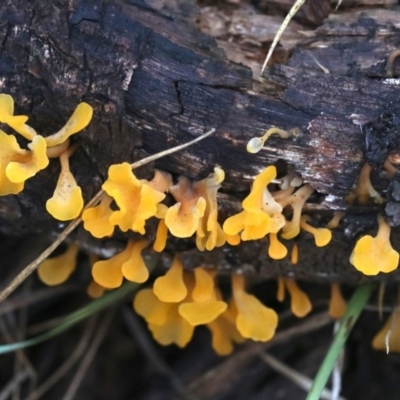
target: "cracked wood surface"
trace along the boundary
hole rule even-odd
[[[245,243],[237,248],[225,248],[206,253],[195,252],[193,242],[171,240],[166,252],[184,251],[183,257],[189,268],[202,263],[225,270],[237,268],[260,272],[265,277],[291,273],[300,278],[309,279],[356,281],[363,278],[350,266],[348,260],[356,235],[374,226],[377,206],[348,207],[343,199],[355,181],[363,161],[364,136],[358,125],[378,118],[389,103],[399,101],[400,87],[385,79],[386,59],[390,52],[400,46],[398,13],[384,10],[367,14],[357,13],[343,19],[337,16],[330,19],[297,47],[286,64],[271,67],[267,78],[279,86],[271,93],[261,90],[263,82],[253,85],[251,69],[229,61],[214,39],[197,29],[192,19],[199,11],[192,2],[154,1],[150,6],[142,1],[105,0],[101,1],[61,0],[56,2],[13,0],[0,8],[0,91],[14,95],[18,113],[29,115],[31,125],[46,135],[60,128],[80,101],[86,101],[94,107],[94,118],[88,129],[75,137],[81,146],[71,160],[71,167],[87,201],[100,187],[110,164],[125,161],[130,162],[189,140],[213,126],[217,132],[200,144],[156,162],[158,168],[197,179],[206,177],[217,164],[227,172],[220,197],[221,218],[225,218],[237,210],[255,175],[269,164],[277,164],[279,173],[295,170],[318,191],[307,208],[322,225],[329,219],[333,210],[345,210],[349,213],[328,248],[315,249],[308,234],[301,234],[297,240],[300,250],[300,262],[295,268],[287,261],[270,261],[266,254],[266,242]],[[4,235],[25,235],[31,232],[51,232],[58,226],[45,211],[45,201],[52,196],[59,169],[57,161],[53,161],[49,168],[27,182],[25,191],[19,195],[0,198],[0,229]],[[274,125],[284,129],[299,128],[300,135],[286,140],[271,136],[262,151],[255,155],[245,152],[246,141]],[[83,247],[104,254],[118,248],[115,240],[96,241],[80,230],[75,236]],[[382,192],[389,183],[375,175],[373,183]],[[140,177],[151,177],[152,166],[139,170]],[[319,63],[329,70],[329,74],[322,72]],[[395,243],[400,247],[400,241],[394,232]],[[150,236],[154,234],[154,226],[149,226]]]

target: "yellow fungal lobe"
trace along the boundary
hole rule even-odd
[[[75,244],[71,244],[66,251],[62,254],[58,256],[51,258],[47,259],[41,263],[38,269],[38,276],[42,282],[49,286],[53,286],[61,284],[65,282],[76,268],[76,258],[79,250],[79,246]]]
[[[369,235],[364,236],[358,240],[350,257],[350,262],[354,267],[365,275],[376,275],[380,272],[388,273],[391,272],[397,268],[399,263],[399,253],[392,248],[390,241],[390,227],[382,215],[378,215],[378,232],[375,238]]]
[[[183,302],[179,307],[179,314],[192,325],[195,326],[209,323],[213,321],[227,309],[227,304],[224,302],[217,299],[214,286],[214,277],[208,272],[201,267],[199,267],[194,270],[195,276],[195,285],[191,294],[192,302]]]
[[[296,244],[294,244],[292,249],[291,256],[291,263],[294,265],[298,263],[299,256],[299,252],[298,245]]]
[[[123,232],[130,230],[144,234],[145,232],[145,223],[147,219],[156,215],[158,208],[158,204],[165,198],[165,194],[152,188],[146,180],[138,180],[133,173],[131,167],[128,163],[123,163],[110,166],[107,180],[102,187],[107,194],[114,199],[119,209],[111,214],[109,221],[112,225],[118,225]]]
[[[183,300],[186,296],[188,292],[184,281],[183,274],[183,266],[178,255],[175,255],[174,259],[171,267],[164,276],[157,278],[154,283],[153,290],[155,294],[159,299],[160,301],[172,303],[177,303]]]
[[[113,200],[110,196],[104,195],[99,205],[94,207],[88,208],[83,212],[82,217],[84,229],[90,232],[92,236],[97,238],[101,238],[112,235],[115,227],[111,224],[109,220],[113,212],[110,206]]]
[[[346,311],[347,306],[340,289],[340,285],[337,283],[332,283],[331,286],[331,294],[329,306],[329,313],[331,317],[335,319],[339,319],[342,318]]]
[[[177,202],[177,203],[168,209],[165,218],[165,222],[172,235],[181,238],[191,237],[197,230],[201,219],[204,215],[207,206],[205,198],[200,196],[194,189],[190,180],[183,176],[180,176],[178,183],[170,188],[170,192]]]
[[[92,280],[88,286],[86,291],[87,291],[88,296],[93,299],[96,299],[102,297],[104,294],[106,289],[93,280]]]
[[[84,204],[81,189],[77,184],[69,168],[69,152],[67,151],[60,156],[61,170],[57,185],[52,198],[46,202],[46,209],[53,217],[61,221],[66,221],[78,217],[82,210]]]
[[[131,241],[129,244],[129,249],[130,253],[129,257],[122,265],[121,270],[123,275],[127,280],[138,283],[144,283],[149,277],[149,272],[141,254],[142,250],[148,246],[149,242],[145,240],[140,241],[136,242]]]
[[[132,244],[130,241],[122,252],[115,255],[107,260],[101,260],[94,263],[92,270],[92,274],[94,281],[103,287],[110,289],[116,288],[120,287],[123,281],[122,265],[127,261],[128,261],[131,255]]]
[[[249,153],[256,153],[260,151],[264,145],[264,144],[272,134],[277,134],[282,138],[288,138],[292,136],[294,132],[288,131],[286,131],[276,127],[270,127],[272,128],[268,129],[262,137],[256,137],[251,139],[248,143],[246,148]]]
[[[36,131],[25,123],[29,118],[26,116],[14,116],[14,102],[13,98],[9,95],[5,94],[0,94],[0,122],[6,124],[27,139],[31,141],[36,135]]]
[[[310,225],[307,223],[311,218],[307,215],[302,215],[300,221],[300,226],[303,230],[308,232],[312,234],[314,237],[316,246],[318,247],[322,247],[326,246],[330,242],[332,238],[332,234],[330,230],[326,228],[315,228]]]
[[[245,338],[250,338],[256,341],[268,341],[274,336],[278,321],[278,317],[275,311],[263,305],[256,297],[245,292],[245,284],[243,276],[234,274],[232,277],[232,289],[233,295],[238,312],[236,320],[236,326],[241,335]]]
[[[92,107],[88,104],[82,101],[77,107],[72,115],[63,128],[62,128],[57,132],[45,138],[47,147],[53,147],[59,145],[64,142],[72,135],[80,131],[86,127],[92,119],[93,111]]]
[[[374,203],[383,204],[384,200],[380,196],[373,187],[371,183],[370,176],[372,168],[368,163],[365,163],[362,168],[357,182],[355,190],[353,195],[349,195],[346,199],[351,203],[356,201],[360,204],[367,204],[370,198],[374,199]]]
[[[312,305],[310,300],[306,293],[301,290],[294,280],[286,278],[284,278],[285,285],[291,297],[291,307],[292,313],[296,316],[300,318],[306,316],[312,309]]]
[[[154,242],[153,246],[153,250],[157,252],[162,252],[165,248],[167,240],[168,234],[168,228],[165,223],[165,219],[160,219],[157,229],[155,242]]]
[[[268,253],[271,258],[277,260],[285,258],[288,252],[286,247],[279,241],[276,233],[271,233],[269,234],[270,242],[268,249]]]
[[[291,239],[298,235],[300,231],[300,221],[301,217],[302,209],[305,203],[314,191],[314,190],[310,185],[306,184],[299,189],[288,199],[287,203],[291,205],[293,209],[293,213],[292,220],[284,225],[282,229],[282,237],[285,239]]]
[[[277,300],[281,302],[283,302],[285,298],[285,282],[284,278],[280,277],[278,277],[277,280]]]

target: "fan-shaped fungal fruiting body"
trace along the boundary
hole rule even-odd
[[[399,253],[393,249],[390,240],[390,227],[382,215],[378,215],[378,232],[375,238],[369,235],[364,236],[358,240],[350,257],[350,263],[358,270],[367,275],[375,275],[381,272],[387,273],[391,272],[397,268],[399,263]]]
[[[115,226],[111,224],[109,220],[113,212],[110,206],[113,200],[110,196],[104,195],[100,202],[100,204],[94,207],[88,208],[83,212],[82,217],[84,228],[91,233],[91,235],[97,238],[101,238],[112,235],[114,231]]]

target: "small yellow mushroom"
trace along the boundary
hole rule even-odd
[[[384,200],[380,196],[373,187],[371,183],[370,176],[372,168],[368,163],[365,163],[361,170],[355,191],[355,196],[354,200],[356,200],[360,204],[367,204],[369,199],[372,198],[374,202],[379,204],[383,204]]]
[[[41,263],[38,269],[38,276],[42,282],[49,286],[53,286],[61,284],[65,282],[76,268],[76,260],[79,249],[79,246],[75,244],[71,244],[66,251],[62,254],[58,256],[51,258],[47,259]]]
[[[131,241],[129,246],[130,254],[129,258],[122,264],[121,271],[123,275],[127,280],[138,283],[144,283],[149,277],[149,272],[141,254],[142,250],[148,246],[149,242],[145,240],[140,241],[136,242]]]
[[[251,139],[248,143],[246,148],[249,153],[257,153],[263,148],[264,144],[272,134],[277,134],[282,138],[288,138],[294,135],[294,131],[286,131],[276,127],[270,127],[272,128],[268,129],[262,137],[256,137]]]
[[[192,325],[195,326],[210,323],[223,313],[227,308],[227,304],[224,302],[217,299],[214,284],[214,277],[207,271],[200,267],[199,267],[194,270],[195,276],[195,285],[191,295],[193,301],[183,302],[179,307],[179,312],[182,317]]]
[[[286,222],[281,212],[282,208],[274,199],[266,186],[276,177],[276,168],[273,166],[269,166],[256,177],[250,194],[244,200],[242,204],[244,211],[230,217],[224,222],[223,227],[225,234],[232,236],[239,234],[241,231],[241,240],[254,240],[263,238],[269,233],[277,233]]]
[[[130,164],[124,163],[110,166],[108,173],[108,180],[101,186],[107,194],[114,199],[119,209],[113,212],[108,221],[113,225],[118,225],[123,232],[131,230],[145,235],[145,224],[146,220],[156,215],[158,208],[158,204],[165,198],[165,194],[153,188],[151,184],[145,180],[138,180],[133,173]]]
[[[97,238],[101,238],[112,235],[114,231],[115,226],[111,224],[109,220],[113,212],[110,206],[113,200],[113,199],[105,194],[101,200],[100,204],[94,207],[88,208],[83,212],[82,217],[84,229],[90,232],[92,236]]]
[[[231,354],[234,348],[234,343],[241,343],[245,341],[245,339],[239,332],[236,327],[235,323],[237,316],[237,309],[233,300],[231,300],[226,311],[219,316],[218,318],[206,325],[211,332],[212,336],[212,346],[217,355],[224,356]]]
[[[207,205],[206,200],[197,193],[193,188],[190,180],[183,176],[179,177],[178,184],[171,187],[170,191],[177,203],[168,209],[165,218],[165,222],[172,235],[179,238],[191,237],[197,231],[201,219],[204,215]]]
[[[243,275],[234,274],[232,277],[232,289],[233,295],[238,312],[236,320],[236,326],[241,335],[245,338],[250,338],[256,341],[268,341],[274,336],[278,321],[278,316],[275,311],[263,305],[256,297],[245,292],[245,284]]]
[[[337,283],[332,283],[331,286],[331,295],[329,305],[329,313],[331,317],[335,319],[339,319],[342,318],[346,311],[347,306],[340,289],[340,285]]]
[[[388,273],[391,272],[397,268],[399,263],[399,253],[392,248],[390,241],[390,227],[382,215],[378,215],[378,232],[375,238],[369,235],[364,236],[358,240],[354,249],[350,257],[350,262],[354,267],[365,275],[376,275],[380,272]]]
[[[9,126],[28,140],[32,141],[36,135],[36,131],[25,123],[29,118],[26,116],[14,116],[14,102],[13,98],[9,95],[5,94],[0,94],[0,122],[8,125]]]
[[[270,244],[268,248],[268,253],[271,258],[277,260],[285,258],[288,252],[286,247],[279,241],[276,233],[270,233],[269,236],[270,240]]]
[[[332,238],[332,234],[330,230],[326,228],[315,228],[310,225],[306,222],[312,219],[307,215],[302,215],[300,221],[300,227],[305,231],[311,233],[314,237],[316,246],[318,247],[322,247],[326,246],[330,242]]]
[[[77,107],[72,115],[63,128],[62,128],[57,132],[45,138],[47,147],[53,147],[59,145],[64,142],[72,135],[80,131],[86,127],[92,119],[93,111],[92,107],[88,104],[82,101]]]
[[[153,286],[153,291],[160,301],[171,303],[177,303],[183,300],[186,296],[188,292],[184,279],[183,274],[183,266],[178,255],[177,254],[174,258],[172,265],[165,275],[156,279]]]
[[[78,217],[82,210],[84,204],[81,189],[77,184],[74,177],[70,171],[69,164],[69,157],[71,153],[70,150],[60,155],[61,170],[57,185],[52,197],[46,203],[46,209],[53,217],[61,221],[66,221]]]
[[[309,185],[307,184],[303,186],[292,195],[290,197],[286,203],[291,205],[293,209],[293,213],[292,220],[284,225],[282,229],[282,237],[285,239],[291,239],[298,235],[300,231],[300,220],[303,207],[306,201],[315,190]]]
[[[300,318],[306,316],[312,309],[312,305],[309,298],[306,293],[301,290],[298,286],[294,280],[287,278],[283,278],[286,287],[291,297],[291,307],[292,313],[296,316]]]
[[[168,234],[168,228],[166,224],[164,219],[160,219],[157,229],[155,242],[154,242],[153,246],[153,250],[157,252],[162,252],[165,248],[167,240]]]

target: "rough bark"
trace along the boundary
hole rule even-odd
[[[267,164],[276,164],[281,175],[293,169],[318,191],[306,208],[323,224],[330,218],[333,210],[345,210],[348,214],[329,247],[315,250],[310,236],[303,234],[296,240],[300,249],[300,262],[295,268],[287,261],[271,261],[266,254],[266,241],[246,243],[236,248],[227,247],[208,253],[199,253],[191,240],[169,242],[167,255],[181,250],[188,267],[203,263],[225,270],[240,268],[255,270],[267,277],[290,273],[297,277],[311,280],[328,279],[355,281],[363,278],[350,266],[348,260],[356,235],[374,226],[378,206],[350,207],[343,200],[355,181],[363,161],[365,135],[359,125],[377,120],[390,104],[398,102],[400,91],[398,82],[386,80],[386,58],[400,43],[398,13],[387,11],[354,14],[346,20],[330,19],[296,49],[286,65],[277,65],[269,70],[268,79],[278,85],[269,94],[259,82],[253,88],[252,73],[248,67],[229,61],[214,39],[196,28],[193,18],[199,11],[188,1],[169,1],[75,0],[43,1],[8,0],[0,10],[0,89],[14,96],[18,113],[29,115],[31,124],[45,135],[60,128],[81,100],[94,106],[94,118],[89,127],[75,138],[81,145],[71,161],[71,166],[87,200],[99,189],[110,164],[126,161],[133,161],[189,140],[210,128],[216,128],[216,134],[189,149],[157,161],[155,165],[176,175],[183,174],[193,179],[205,178],[217,164],[227,172],[220,196],[221,220],[237,211],[255,175]],[[52,162],[50,167],[29,181],[21,195],[0,198],[0,230],[5,235],[22,235],[55,231],[58,226],[45,211],[45,202],[52,195],[59,170],[58,162]],[[256,155],[247,153],[245,147],[248,140],[274,125],[285,129],[298,128],[302,134],[290,139],[270,138],[263,150]],[[118,248],[114,241],[96,241],[80,230],[74,236],[85,247],[102,253],[102,249]],[[383,193],[389,183],[376,175],[373,184]],[[138,171],[144,177],[150,177],[153,165]],[[400,154],[393,151],[390,158],[395,162]],[[398,235],[393,232],[394,244],[400,245]],[[330,71],[324,74],[318,63]]]

